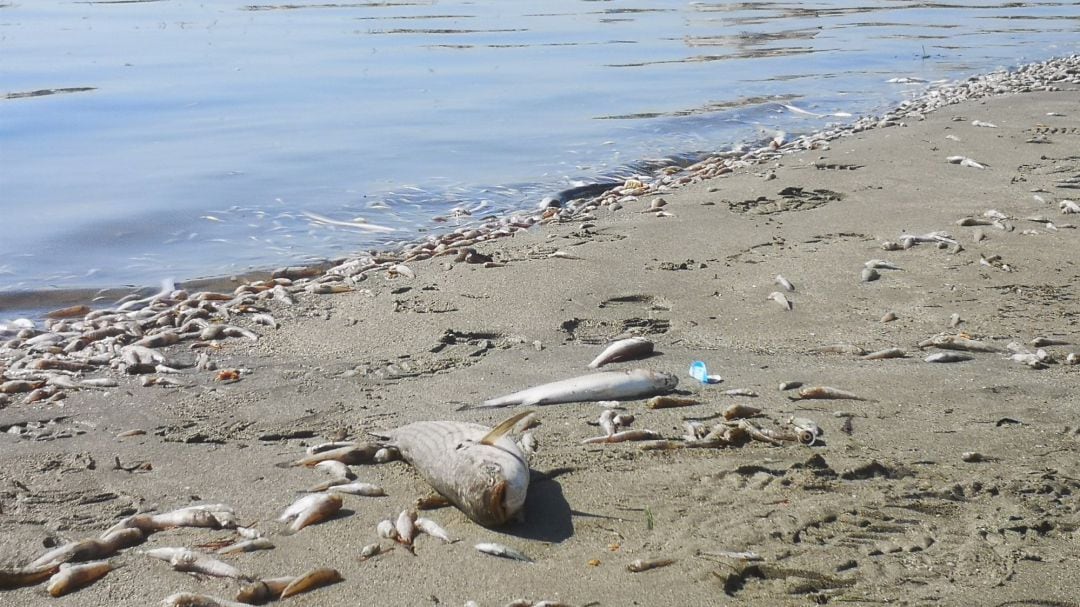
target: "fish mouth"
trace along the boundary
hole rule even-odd
[[[497,525],[504,523],[507,519],[505,504],[505,498],[508,484],[505,480],[501,480],[492,487],[487,496],[486,505],[490,520]]]

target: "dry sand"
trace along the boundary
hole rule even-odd
[[[666,195],[670,218],[641,212],[649,201],[487,244],[481,249],[507,265],[490,269],[440,258],[412,264],[415,279],[372,277],[356,293],[303,297],[298,305],[269,304],[282,325],[255,343],[233,339],[213,354],[219,366],[243,369],[241,381],[224,385],[202,371],[191,389],[147,388],[126,377],[119,389],[72,394],[62,405],[12,405],[0,412],[0,426],[59,418],[58,426],[86,433],[43,443],[0,434],[0,555],[7,566],[29,562],[54,542],[93,537],[125,515],[220,501],[269,534],[277,548],[226,559],[251,576],[293,575],[319,566],[338,568],[345,582],[287,600],[294,605],[502,605],[516,598],[560,600],[570,605],[804,605],[814,603],[937,605],[1075,605],[1080,603],[1080,517],[1076,495],[1080,490],[1080,367],[1057,363],[1037,371],[998,353],[974,353],[971,362],[930,364],[916,344],[941,332],[962,332],[1000,347],[1046,335],[1080,344],[1080,215],[1059,215],[1057,201],[1080,192],[1056,188],[1054,182],[1080,174],[1080,92],[1007,95],[945,108],[899,127],[874,130]],[[687,409],[647,410],[641,401],[625,403],[641,426],[678,439],[685,419],[714,419],[729,403],[744,402],[765,409],[764,427],[800,414],[824,428],[824,444],[645,451],[635,444],[583,446],[602,407],[589,403],[540,406],[539,450],[530,463],[537,474],[529,493],[524,524],[483,529],[452,508],[429,513],[461,541],[447,546],[421,536],[414,556],[400,549],[361,563],[360,548],[376,540],[375,525],[429,492],[422,479],[403,462],[353,467],[361,479],[385,486],[387,498],[347,497],[342,516],[286,537],[274,519],[304,489],[325,478],[317,471],[273,465],[299,456],[308,444],[424,420],[463,420],[492,425],[515,410],[458,411],[459,407],[533,385],[581,374],[605,342],[630,330],[655,340],[658,355],[614,368],[646,367],[680,374],[680,391],[703,402]],[[79,593],[53,600],[39,586],[0,593],[0,605],[149,605],[178,590],[234,597],[237,583],[178,573],[138,552],[146,547],[193,546],[232,536],[229,531],[166,530],[112,559],[122,567]],[[790,401],[777,385],[790,380],[857,392],[865,401]],[[964,247],[957,253],[928,245],[883,252],[881,242],[937,230],[948,230]],[[850,354],[814,354],[813,348],[837,343],[906,350],[908,358],[869,361]],[[956,221],[991,209],[1007,214],[1009,231],[986,225],[982,243]],[[534,565],[495,558],[474,551],[480,541],[502,542],[532,556]],[[768,299],[778,273],[795,283],[790,312]],[[901,267],[870,283],[859,280],[864,261],[885,258]],[[703,360],[724,382],[704,387],[686,375],[693,360]],[[633,574],[625,566],[636,558],[676,559],[665,568]],[[945,162],[948,155],[966,155],[988,166],[982,170]],[[149,472],[117,471],[114,457],[126,466],[148,461]],[[758,398],[724,396],[731,387],[753,389]],[[724,554],[746,550],[762,559],[748,563]],[[979,263],[994,254],[1013,271]],[[1077,346],[1047,348],[1060,361]],[[985,461],[963,462],[963,452],[979,452]],[[1023,218],[1044,215],[1060,229]],[[147,435],[115,438],[135,428]]]

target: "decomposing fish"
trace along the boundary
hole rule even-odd
[[[59,571],[49,579],[46,589],[52,597],[59,597],[87,586],[104,576],[114,568],[112,564],[107,561],[96,561],[77,565],[61,564]]]
[[[318,469],[326,473],[335,478],[351,480],[355,479],[355,474],[351,471],[347,465],[342,462],[335,460],[326,460],[315,464],[314,468]]]
[[[878,280],[880,277],[880,273],[876,269],[870,268],[864,268],[861,272],[861,282],[872,282]]]
[[[398,535],[394,522],[388,519],[384,519],[377,524],[376,529],[378,537],[397,541]]]
[[[790,417],[788,423],[796,432],[799,442],[807,446],[812,446],[823,433],[822,429],[812,420],[806,418],[796,417]]]
[[[924,362],[939,363],[947,363],[960,362],[972,360],[972,357],[954,352],[937,352],[926,357]]]
[[[756,416],[761,414],[762,409],[744,404],[737,403],[729,406],[723,410],[722,415],[725,420],[731,420]]]
[[[530,563],[535,561],[523,553],[513,548],[497,543],[479,543],[475,545],[475,549],[483,553],[491,555]]]
[[[627,570],[631,572],[641,572],[670,565],[674,563],[675,559],[665,558],[658,559],[636,559],[627,565]]]
[[[787,291],[791,292],[795,291],[794,285],[787,279],[781,275],[778,274],[775,278],[775,283],[783,288]]]
[[[939,334],[926,340],[919,342],[918,347],[922,348],[931,347],[935,347],[943,349],[994,353],[1001,352],[1000,348],[980,341],[971,339],[962,335]]]
[[[343,581],[343,578],[338,570],[330,568],[319,568],[300,575],[286,586],[280,593],[279,598],[283,599],[328,585]]]
[[[721,392],[721,394],[728,396],[733,396],[756,397],[759,395],[754,391],[749,389],[741,388],[731,389]]]
[[[280,598],[283,591],[290,584],[297,580],[297,576],[284,576],[273,578],[263,578],[249,583],[242,586],[238,592],[236,599],[242,603],[247,604],[259,604]]]
[[[490,408],[520,405],[527,406],[586,401],[636,399],[669,392],[677,386],[679,380],[672,374],[644,369],[601,372],[558,381],[530,388],[501,397],[488,400],[477,408]]]
[[[50,563],[45,565],[41,565],[34,567],[29,566],[10,570],[0,570],[0,590],[14,589],[26,586],[36,585],[50,577],[58,571],[60,563]]]
[[[660,439],[660,433],[645,429],[619,431],[609,435],[588,438],[582,441],[582,444],[595,444],[616,443],[630,441],[651,440]]]
[[[274,544],[269,539],[262,537],[247,539],[223,547],[217,550],[217,554],[223,555],[244,552],[249,552],[274,548]]]
[[[813,386],[801,388],[794,396],[787,397],[791,400],[830,399],[867,400],[850,392],[827,386]]]
[[[903,270],[898,266],[885,260],[877,259],[873,259],[864,263],[865,268],[872,269]]]
[[[279,518],[279,522],[290,522],[286,530],[286,534],[294,533],[307,526],[327,520],[341,509],[343,501],[340,495],[323,493],[313,493],[300,498],[286,509]]]
[[[1080,204],[1077,203],[1071,200],[1062,200],[1058,203],[1062,214],[1080,214]]]
[[[892,347],[867,354],[861,357],[865,360],[877,360],[906,357],[906,353],[901,348]]]
[[[163,607],[250,607],[248,603],[237,602],[205,595],[187,592],[181,592],[168,596],[162,603]]]
[[[790,311],[793,310],[793,303],[782,293],[778,291],[774,291],[766,298],[776,302],[783,306],[786,310]]]
[[[646,400],[646,407],[650,409],[658,409],[684,407],[697,405],[701,403],[699,399],[673,396],[656,396]]]
[[[597,423],[606,435],[611,435],[616,432],[614,420],[616,413],[613,409],[605,409],[600,415]]]
[[[112,529],[107,531],[98,539],[84,539],[66,543],[50,550],[27,565],[26,569],[30,570],[72,562],[103,559],[113,555],[121,549],[136,545],[144,540],[144,533],[138,529]]]
[[[1031,345],[1035,347],[1053,346],[1064,345],[1070,345],[1069,341],[1060,339],[1043,337],[1037,337],[1031,341]]]
[[[605,348],[588,366],[595,369],[609,363],[638,359],[652,353],[654,349],[654,342],[642,337],[632,337],[614,342]]]
[[[215,577],[242,579],[248,578],[242,572],[233,566],[202,553],[182,547],[162,547],[142,551],[145,555],[167,561],[177,571],[196,573]]]
[[[333,485],[326,490],[333,493],[343,493],[360,496],[369,497],[381,497],[386,495],[383,488],[374,484],[363,482],[355,482],[347,484]]]
[[[396,537],[399,542],[406,545],[412,545],[414,539],[417,533],[415,522],[417,518],[417,514],[415,510],[405,509],[399,515],[395,522]]]
[[[335,460],[347,464],[357,464],[371,462],[375,454],[379,450],[379,446],[368,443],[359,443],[335,448],[310,454],[295,461],[277,464],[278,467],[306,466],[311,467],[324,461]]]
[[[525,411],[505,420],[493,428],[471,423],[447,421],[428,421],[415,423],[382,433],[402,454],[402,458],[416,469],[432,487],[474,521],[485,526],[501,525],[518,516],[523,508],[530,477],[528,465],[524,455],[516,443],[507,435],[517,422],[532,412]]]
[[[447,532],[433,520],[423,517],[417,517],[415,520],[415,525],[418,530],[445,543],[455,543],[457,540],[451,538]]]

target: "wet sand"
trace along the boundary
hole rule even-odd
[[[571,605],[804,605],[813,603],[979,605],[1076,605],[1080,487],[1080,368],[1064,361],[1079,345],[1047,346],[1053,361],[1038,370],[1009,359],[1006,345],[1045,336],[1080,344],[1080,216],[1059,213],[1059,200],[1080,198],[1076,190],[1058,187],[1080,174],[1080,93],[1075,90],[1002,96],[955,105],[918,117],[663,194],[668,217],[645,212],[651,197],[477,246],[504,266],[486,267],[439,257],[408,264],[416,278],[372,275],[351,293],[299,296],[297,305],[265,302],[281,328],[255,327],[246,316],[232,321],[260,333],[259,341],[227,340],[210,353],[219,368],[241,369],[240,382],[217,382],[214,371],[185,372],[186,388],[142,387],[137,378],[120,376],[120,388],[74,393],[58,404],[11,404],[0,411],[0,428],[53,419],[72,436],[47,440],[0,434],[0,558],[5,566],[24,565],[53,543],[96,536],[125,515],[208,502],[230,504],[242,523],[266,531],[276,548],[223,559],[255,577],[294,575],[320,566],[338,569],[346,581],[287,600],[297,605],[504,605],[516,598],[558,600]],[[648,410],[642,400],[624,403],[640,427],[679,440],[685,420],[715,420],[727,405],[742,402],[765,410],[757,425],[772,428],[793,416],[812,418],[824,429],[822,444],[644,451],[635,443],[582,446],[602,408],[592,402],[535,407],[542,419],[524,523],[485,530],[451,507],[427,514],[462,541],[446,545],[422,535],[412,556],[400,548],[362,562],[360,548],[377,540],[375,526],[430,491],[405,462],[352,467],[360,479],[384,486],[386,498],[347,497],[340,516],[286,537],[275,517],[304,489],[327,478],[317,470],[274,466],[302,455],[306,445],[424,420],[461,420],[493,425],[516,410],[458,410],[515,390],[581,374],[606,341],[635,332],[655,341],[657,355],[611,368],[652,368],[680,375],[679,393],[702,401],[684,409]],[[237,582],[182,574],[138,551],[161,546],[197,546],[233,536],[228,530],[174,529],[112,558],[121,567],[85,590],[52,600],[40,586],[0,592],[0,605],[147,605],[181,590],[233,598]],[[965,335],[1000,349],[959,363],[931,364],[917,344],[942,332]],[[866,400],[790,400],[777,386],[790,381],[841,388]],[[963,250],[924,244],[886,252],[881,242],[946,230]],[[868,352],[898,346],[908,356],[884,361],[814,350],[832,344],[853,344]],[[534,564],[494,558],[473,550],[477,542],[498,542],[528,553]],[[769,299],[778,273],[794,283],[791,312]],[[961,227],[956,221],[993,209],[1009,217],[1000,226]],[[901,268],[864,283],[860,272],[868,259],[886,259]],[[705,386],[686,375],[693,360],[703,360],[724,382]],[[675,559],[668,567],[632,574],[626,564],[651,557]],[[953,154],[973,158],[984,170],[946,162]],[[733,388],[751,389],[757,398],[723,395]],[[146,461],[150,470],[116,470],[114,458],[127,468]],[[166,350],[179,358],[195,356],[183,345]],[[137,428],[146,435],[116,437]]]

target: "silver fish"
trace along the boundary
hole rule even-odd
[[[530,406],[583,401],[616,400],[642,398],[671,391],[678,383],[677,377],[668,373],[642,369],[601,372],[545,384],[486,401],[479,408],[503,407],[519,405]]]
[[[533,560],[522,552],[504,545],[495,543],[480,543],[475,545],[475,549],[486,554],[532,563]]]
[[[607,346],[588,366],[595,369],[612,362],[617,362],[641,358],[653,352],[654,348],[654,343],[644,337],[632,337],[616,341]]]
[[[972,357],[954,352],[939,352],[930,355],[925,358],[925,362],[942,363],[962,362],[965,361],[972,360]]]
[[[521,514],[530,478],[529,469],[524,455],[516,443],[507,435],[517,422],[531,412],[522,412],[491,428],[471,423],[447,421],[427,421],[410,424],[383,434],[401,453],[403,459],[415,468],[433,488],[474,521],[485,526],[499,526]]]
[[[796,291],[794,285],[787,279],[783,276],[778,274],[775,278],[775,283],[790,292]]]

